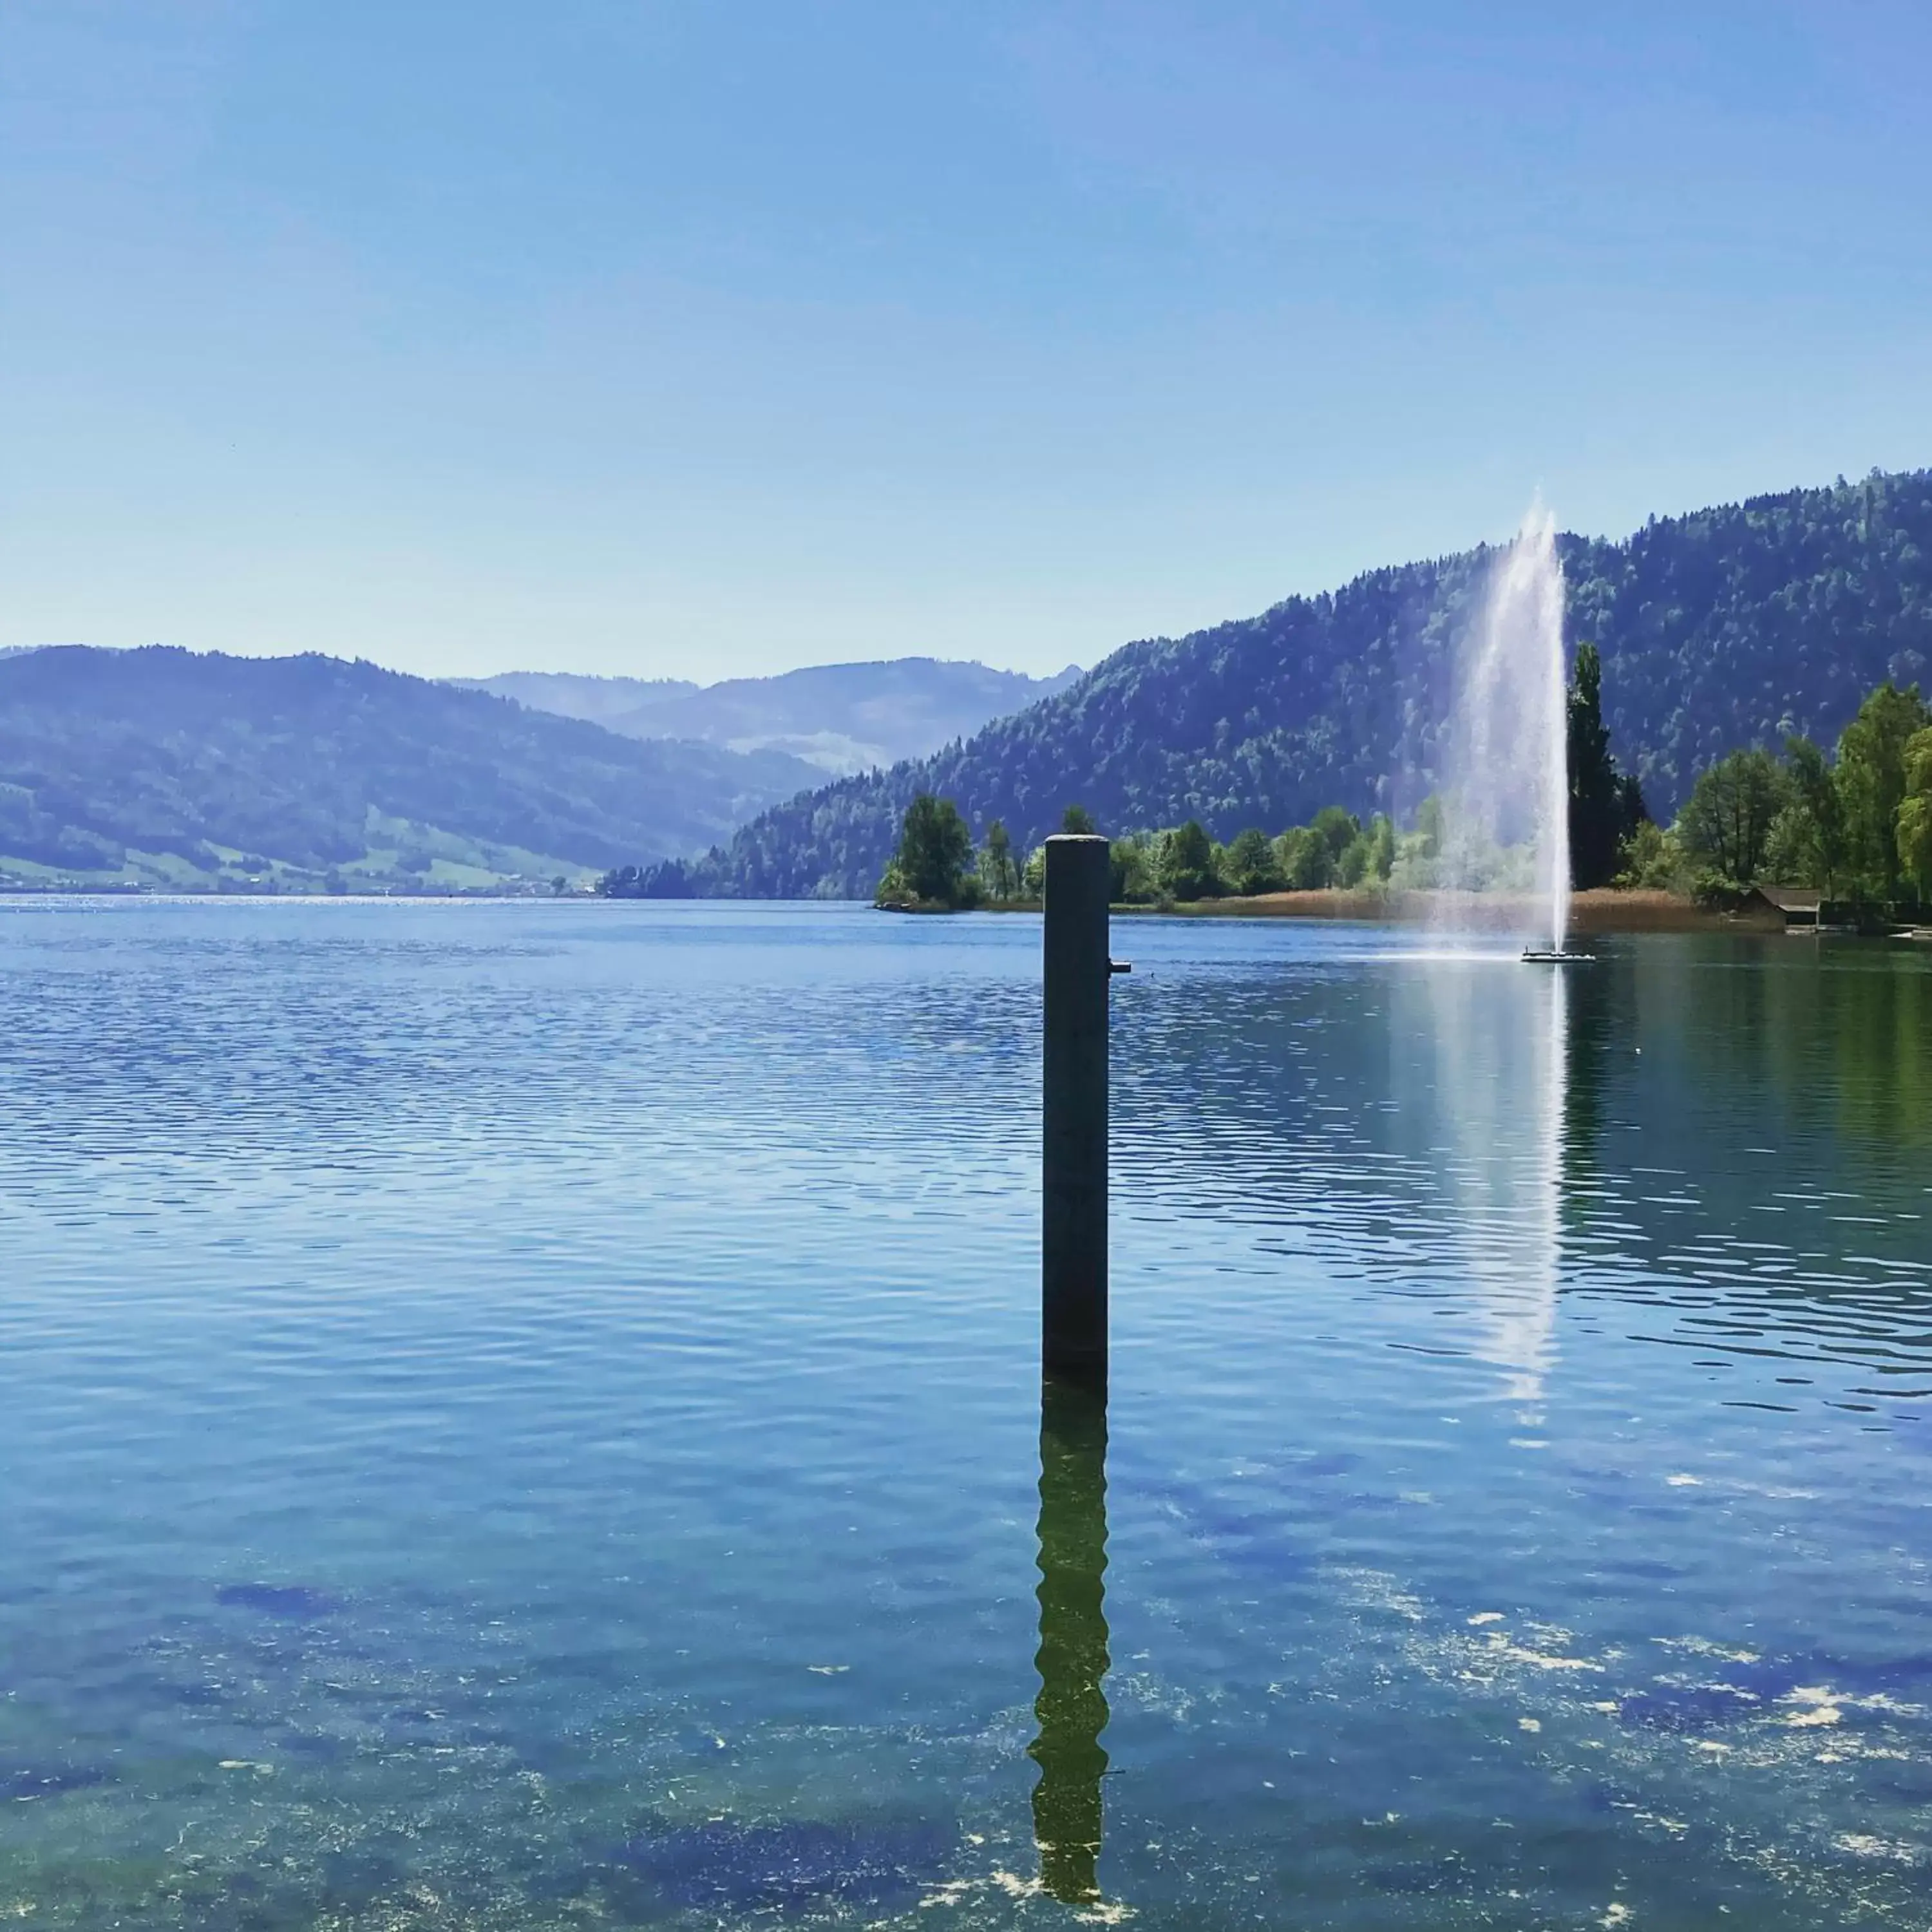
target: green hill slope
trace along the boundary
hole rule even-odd
[[[748,816],[815,778],[812,769],[779,752],[746,756],[710,745],[640,742],[473,692],[320,656],[254,660],[157,647],[129,652],[49,647],[0,661],[0,873],[30,883],[58,877],[200,886],[254,877],[291,884],[483,885],[500,878],[574,874],[636,857],[688,855],[725,837]]]
[[[867,896],[893,846],[903,806],[921,788],[952,797],[979,834],[999,817],[1023,849],[1054,830],[1064,804],[1081,802],[1110,832],[1174,824],[1192,816],[1223,838],[1252,823],[1277,830],[1335,802],[1359,812],[1412,804],[1432,789],[1455,643],[1477,614],[1490,552],[1482,550],[1370,572],[1334,594],[1290,598],[1261,615],[1182,638],[1130,644],[1066,690],[930,758],[840,782],[776,806],[748,824],[702,869],[703,889],[750,896]],[[1672,814],[1700,766],[1727,750],[1798,730],[1829,742],[1880,680],[1920,678],[1932,664],[1932,471],[1784,494],[1652,523],[1621,543],[1564,536],[1570,640],[1593,640],[1604,654],[1604,704],[1617,757],[1639,773],[1654,814]]]

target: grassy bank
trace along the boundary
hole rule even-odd
[[[1309,919],[1426,925],[1437,920],[1459,927],[1516,933],[1533,928],[1544,915],[1544,902],[1525,898],[1429,890],[1327,889],[1159,904],[1117,904],[1112,910],[1117,915]],[[1782,916],[1762,908],[1738,913],[1702,908],[1688,896],[1658,889],[1601,889],[1576,893],[1572,900],[1571,933],[1783,930]],[[986,904],[982,910],[1038,914],[1042,907],[1037,898]]]
[[[1120,911],[1168,911],[1189,916],[1305,918],[1424,924],[1438,920],[1462,928],[1518,932],[1534,927],[1544,915],[1544,902],[1528,898],[1437,890],[1328,889],[1205,900],[1166,908],[1118,908]],[[1659,890],[1604,889],[1577,892],[1571,900],[1571,932],[1782,930],[1782,917],[1767,909],[1732,914],[1700,908],[1688,896]]]

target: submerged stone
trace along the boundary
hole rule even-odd
[[[1269,1498],[1258,1498],[1262,1507],[1244,1508],[1226,1502],[1204,1486],[1168,1479],[1140,1484],[1142,1493],[1167,1505],[1190,1540],[1235,1568],[1277,1580],[1297,1580],[1312,1574],[1312,1562],[1306,1550],[1295,1543],[1296,1526],[1292,1518]]]
[[[1738,1721],[1762,1710],[1762,1700],[1753,1692],[1723,1684],[1706,1684],[1689,1687],[1659,1686],[1651,1690],[1630,1694],[1619,1700],[1616,1715],[1623,1724],[1660,1732],[1701,1732]]]
[[[322,1854],[316,1874],[322,1900],[328,1907],[338,1911],[364,1912],[404,1886],[410,1877],[410,1868],[403,1858],[386,1848],[360,1845],[328,1850]]]
[[[1780,1686],[1780,1694],[1801,1684],[1824,1684],[1859,1698],[1888,1697],[1920,1703],[1932,1700],[1932,1655],[1916,1652],[1893,1658],[1856,1658],[1812,1652],[1792,1659],[1786,1670],[1790,1682]]]
[[[1455,1888],[1466,1882],[1452,1869],[1441,1862],[1382,1862],[1365,1868],[1362,1876],[1379,1892],[1398,1896],[1424,1896]]]
[[[286,1618],[313,1618],[332,1614],[341,1607],[340,1600],[326,1592],[304,1585],[280,1585],[254,1582],[218,1586],[215,1600],[224,1606],[252,1610],[272,1616]]]
[[[948,1833],[923,1820],[897,1818],[748,1822],[727,1817],[688,1825],[653,1820],[623,1845],[614,1862],[670,1902],[693,1907],[799,1911],[826,1902],[885,1909],[909,1907],[938,1873],[952,1842]]]
[[[1892,1659],[1851,1659],[1812,1652],[1788,1657],[1729,1658],[1718,1664],[1708,1679],[1694,1684],[1658,1684],[1620,1699],[1616,1712],[1620,1721],[1652,1730],[1690,1732],[1709,1730],[1773,1711],[1787,1711],[1794,1700],[1803,1701],[1810,1686],[1810,1702],[1855,1710],[1861,1703],[1882,1710],[1890,1703],[1923,1704],[1932,1694],[1932,1657],[1913,1654]]]
[[[91,1766],[33,1765],[0,1762],[0,1801],[27,1801],[104,1785],[111,1780],[112,1773],[105,1768]]]
[[[334,1763],[349,1755],[352,1748],[349,1740],[328,1732],[290,1731],[282,1735],[278,1741],[282,1750],[294,1756],[317,1763]]]

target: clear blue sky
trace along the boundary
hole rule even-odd
[[[1619,535],[1648,513],[1932,459],[1932,10],[1923,2],[1252,4],[1154,0],[0,0],[0,642],[168,643],[256,652],[316,648],[434,674],[532,667],[712,677],[838,658],[928,651],[1040,670],[1337,584],[1360,568],[1506,534],[1539,486],[1566,527]]]

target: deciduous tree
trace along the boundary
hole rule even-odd
[[[1278,866],[1286,886],[1294,890],[1314,890],[1326,886],[1333,880],[1334,861],[1328,842],[1311,826],[1297,826],[1282,833],[1276,842]]]
[[[1906,743],[1904,758],[1906,791],[1898,811],[1896,841],[1900,864],[1921,904],[1932,904],[1932,725],[1915,734]]]
[[[899,847],[879,888],[881,899],[901,896],[929,904],[958,905],[964,895],[966,875],[973,850],[969,830],[953,802],[927,792],[916,794],[904,812]]]
[[[1176,900],[1190,901],[1220,896],[1224,887],[1214,865],[1214,848],[1204,830],[1197,820],[1191,820],[1162,836],[1156,863],[1156,874],[1162,889]]]
[[[1793,796],[1783,818],[1790,821],[1783,828],[1778,854],[1792,883],[1816,883],[1828,899],[1835,896],[1847,862],[1844,806],[1835,773],[1820,748],[1808,737],[1794,734],[1786,740],[1786,760]]]
[[[1238,894],[1250,896],[1280,890],[1283,882],[1274,849],[1266,833],[1258,827],[1250,827],[1238,834],[1227,849],[1227,866],[1229,883]]]
[[[1886,902],[1897,896],[1900,872],[1897,815],[1906,794],[1905,749],[1909,741],[1932,721],[1915,684],[1900,691],[1888,681],[1871,692],[1840,737],[1835,781],[1844,812],[1846,849],[1856,888],[1862,896]]]
[[[1788,782],[1775,760],[1764,750],[1755,748],[1731,754],[1700,774],[1678,824],[1680,837],[1690,855],[1730,884],[1741,887],[1749,885],[1760,875],[1772,824],[1789,796]]]

